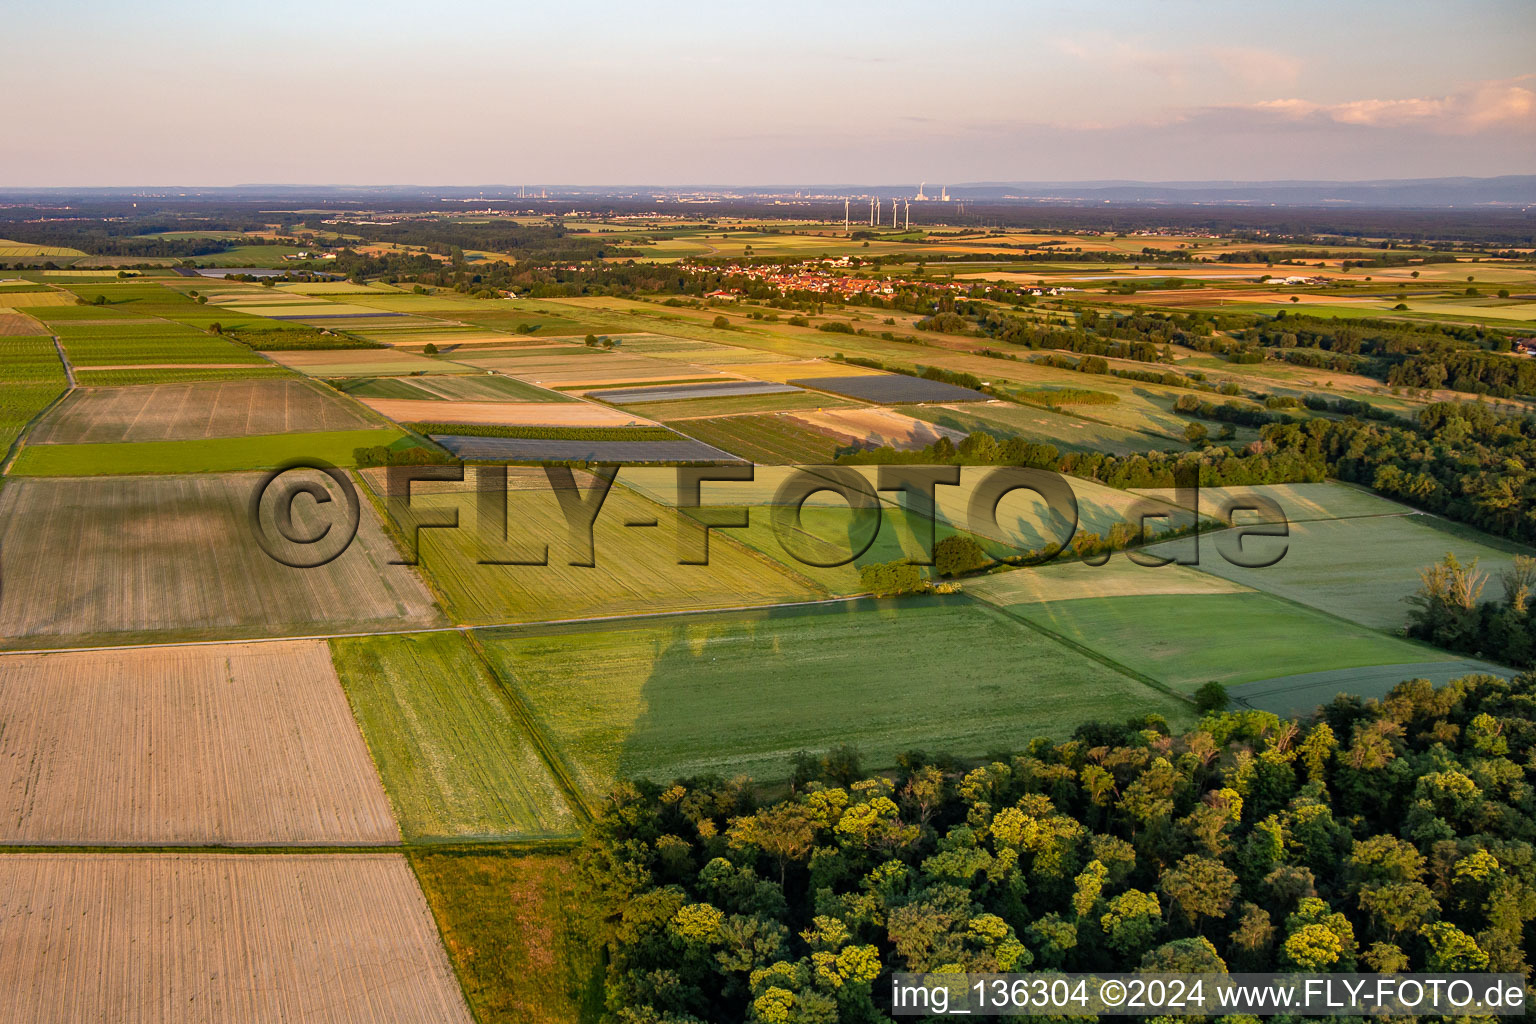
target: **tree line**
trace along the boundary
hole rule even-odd
[[[1266,712],[1211,713],[1179,736],[1156,714],[1119,725],[1084,725],[1066,742],[1037,739],[973,767],[952,758],[909,751],[888,772],[868,773],[852,747],[793,758],[790,795],[764,803],[748,780],[709,776],[617,786],[580,852],[581,899],[605,956],[607,1020],[624,1024],[887,1021],[890,972],[1104,971],[1527,972],[1536,928],[1536,765],[1536,675],[1511,680],[1472,675],[1437,689],[1421,679],[1402,683],[1380,702],[1340,696],[1307,722],[1284,721]]]

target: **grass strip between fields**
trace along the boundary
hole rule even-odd
[[[345,468],[355,465],[354,452],[357,448],[391,444],[405,435],[385,427],[360,430],[263,435],[195,440],[110,443],[29,445],[21,449],[11,471],[18,476],[51,477],[207,473],[270,469],[297,458],[317,458]]]
[[[402,425],[422,435],[436,435],[590,441],[633,441],[682,440],[680,436],[669,428],[658,426],[577,427],[561,426],[537,426],[473,423],[429,422],[409,422]]]

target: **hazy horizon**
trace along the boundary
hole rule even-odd
[[[1536,6],[1525,2],[1359,3],[1343,7],[1310,0],[1264,9],[1244,4],[1093,2],[1062,10],[1044,3],[776,5],[770,18],[750,7],[667,3],[639,8],[594,0],[548,8],[461,2],[423,8],[398,2],[303,5],[287,0],[242,9],[160,0],[126,6],[91,1],[23,6],[7,14],[8,54],[0,82],[14,98],[0,151],[0,187],[211,187],[282,182],[539,183],[591,188],[618,181],[671,183],[615,187],[765,187],[788,182],[1045,182],[1342,181],[1536,173],[1536,79],[1530,58]]]

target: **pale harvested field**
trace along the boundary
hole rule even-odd
[[[253,302],[245,297],[239,301],[220,303],[221,307],[236,312],[268,316],[297,317],[324,317],[377,315],[379,311],[365,306],[337,303],[301,300],[281,302]]]
[[[788,413],[790,417],[818,430],[825,431],[856,442],[879,446],[890,446],[904,450],[923,449],[944,436],[957,443],[967,436],[960,431],[936,425],[885,409],[875,408],[852,408],[837,410]]]
[[[362,399],[363,403],[378,413],[398,422],[426,422],[530,426],[606,426],[653,425],[653,421],[618,409],[587,402],[463,402],[403,399]]]
[[[49,333],[38,322],[25,315],[7,311],[0,311],[0,337],[9,336],[35,336]]]
[[[1053,563],[1038,567],[1016,569],[967,582],[966,591],[993,603],[1004,606],[1086,598],[1178,594],[1214,594],[1247,592],[1250,588],[1186,567],[1173,564],[1157,567],[1144,567],[1132,563],[1124,554],[1116,554],[1104,565],[1094,566],[1078,561]]]
[[[0,1019],[35,1024],[75,1024],[82,1021],[259,1024],[301,1021],[311,1024],[470,1024],[471,1020],[430,912],[405,858],[396,854],[16,854],[0,857]]]
[[[462,362],[499,371],[526,381],[547,386],[612,383],[642,382],[706,376],[710,374],[660,360],[611,352],[578,349],[573,352],[557,353],[505,353],[463,356]]]
[[[49,292],[31,292],[0,295],[0,304],[4,304],[7,308],[45,307],[74,305],[77,296],[63,292],[51,291]]]
[[[89,478],[34,478],[10,480],[0,494],[0,550],[4,555],[4,585],[0,595],[0,646],[58,645],[61,638],[149,641],[308,634],[321,631],[370,630],[440,624],[441,620],[424,585],[409,567],[386,564],[399,556],[381,530],[366,499],[362,499],[359,535],[341,555],[319,569],[290,568],[270,558],[258,545],[248,518],[248,505],[264,474],[233,473]],[[296,528],[314,533],[320,526],[304,514],[314,503],[305,498],[294,502]]]
[[[172,384],[127,388],[82,388],[74,390],[39,423],[28,440],[34,444],[160,441],[321,431],[365,429],[373,424],[352,404],[308,381],[285,379]]]
[[[375,769],[334,672],[327,644],[319,640],[133,649],[119,651],[0,655],[0,843],[224,844],[393,843],[400,837]]]

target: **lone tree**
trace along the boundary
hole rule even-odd
[[[1197,706],[1202,713],[1217,711],[1224,711],[1228,708],[1229,698],[1226,687],[1217,681],[1210,681],[1200,687],[1194,695]]]
[[[958,534],[939,541],[935,548],[935,567],[940,576],[952,577],[984,568],[992,563],[981,546],[972,536]]]

